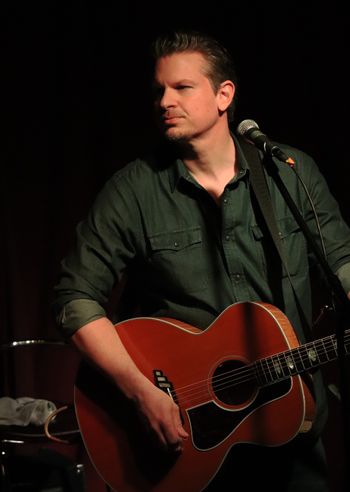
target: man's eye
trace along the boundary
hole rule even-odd
[[[192,87],[188,85],[181,85],[176,88],[179,90],[189,89]]]

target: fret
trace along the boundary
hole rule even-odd
[[[328,350],[328,345],[330,344],[324,341],[328,339],[328,337],[325,339],[321,339],[319,342],[319,344],[323,346],[319,350],[319,356],[321,364],[326,363],[331,360],[333,360],[329,357]]]
[[[278,356],[277,354],[271,357],[272,361],[273,368],[275,373],[275,380],[283,379],[284,374],[283,370],[283,366],[282,366]]]
[[[330,355],[329,360],[332,360],[338,358],[338,344],[336,335],[333,335],[329,337],[329,342],[328,346],[331,346],[332,350],[327,352],[331,352],[331,357]],[[344,338],[343,343],[344,353],[349,356],[350,350],[350,338],[349,340],[350,331],[346,330],[344,334]]]
[[[309,367],[313,367],[321,365],[318,357],[318,352],[316,347],[315,342],[313,342],[306,345],[307,362],[308,360],[309,364]]]
[[[285,354],[283,353],[279,353],[278,356],[279,362],[282,370],[283,376],[283,378],[286,378],[290,376],[290,374],[286,363]]]
[[[329,338],[330,344],[329,344],[331,348],[329,351],[330,355],[330,359],[333,360],[337,358],[338,357],[338,353],[336,337],[333,335],[330,337]]]
[[[299,373],[304,371],[305,370],[305,366],[304,361],[306,357],[306,351],[304,347],[300,347],[291,351],[293,355],[293,359],[296,370]]]
[[[344,334],[344,338],[342,341],[342,345],[340,350],[338,350],[338,341],[336,337],[335,335],[334,337],[334,341],[337,351],[338,355],[340,356],[348,354],[348,351],[346,343],[347,337],[346,333]]]
[[[264,361],[265,366],[265,370],[266,378],[268,382],[273,382],[274,380],[274,379],[271,372],[269,362],[269,358],[265,358]],[[267,368],[267,372],[266,370]]]
[[[283,354],[284,356],[286,367],[289,373],[289,375],[293,375],[297,374],[295,363],[293,358],[291,354],[291,352],[287,352]]]

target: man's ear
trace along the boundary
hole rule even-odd
[[[220,112],[223,112],[227,110],[227,109],[230,105],[234,97],[235,91],[235,86],[232,81],[228,80],[226,80],[220,84],[217,94],[218,108]]]

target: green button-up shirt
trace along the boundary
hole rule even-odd
[[[98,196],[86,220],[78,225],[76,247],[62,263],[62,274],[56,289],[55,307],[65,333],[69,335],[87,322],[102,316],[114,286],[127,272],[128,300],[122,304],[119,314],[122,318],[130,317],[135,312],[129,306],[137,307],[139,315],[170,316],[204,329],[230,304],[248,300],[269,302],[283,310],[303,341],[303,336],[289,280],[285,273],[280,274],[277,255],[259,216],[249,184],[249,166],[236,140],[238,172],[234,178],[224,189],[219,207],[210,195],[192,177],[182,161],[161,157],[133,161],[117,172],[106,184]],[[335,272],[339,272],[345,289],[350,291],[350,231],[342,218],[337,204],[312,158],[297,150],[288,148],[288,152],[296,162],[296,169],[308,189],[318,215],[330,267]],[[272,179],[267,177],[279,230],[282,235],[290,277],[309,321],[311,317],[310,269],[313,263],[305,238]],[[286,164],[277,163],[282,180],[321,247],[315,219],[308,198],[296,175]]]

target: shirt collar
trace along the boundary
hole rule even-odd
[[[178,185],[179,181],[184,180],[189,181],[195,183],[189,172],[187,168],[181,159],[178,158],[174,160],[172,165],[168,167],[169,181],[171,192],[174,192]],[[236,147],[236,160],[237,164],[238,172],[235,179],[240,179],[247,174],[247,169],[249,172],[249,165],[245,157],[241,147],[237,138],[232,132],[231,134],[233,139]]]
[[[177,187],[179,182],[182,180],[191,181],[191,176],[187,168],[181,159],[180,160],[179,158],[174,161],[173,165],[168,168],[169,174],[169,180],[171,191],[174,192]]]

